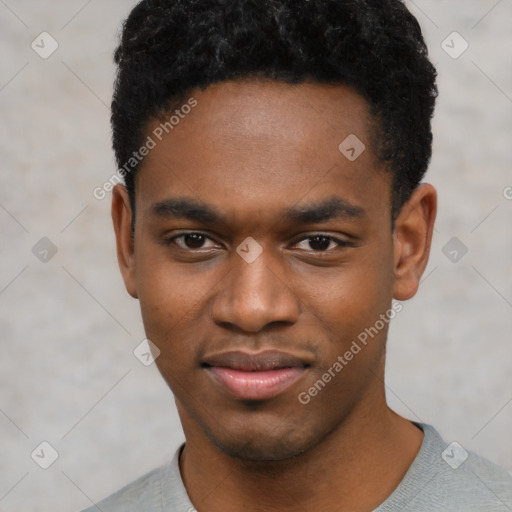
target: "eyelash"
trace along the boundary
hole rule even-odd
[[[331,242],[335,242],[338,247],[348,247],[352,245],[350,242],[328,235],[321,233],[316,233],[314,234],[305,236],[301,238],[294,243],[294,246],[304,241],[313,239],[317,237],[321,237],[329,240],[329,246]],[[205,233],[197,231],[191,231],[189,232],[184,232],[165,239],[164,241],[165,245],[169,246],[178,239],[182,238],[186,236],[195,234],[200,235],[213,242],[216,243],[214,239],[209,236]],[[197,249],[183,248],[178,245],[179,248],[185,251],[190,252],[198,252],[202,250],[202,248]],[[322,253],[329,253],[333,251],[333,249],[323,250],[317,250],[311,249],[311,252]]]

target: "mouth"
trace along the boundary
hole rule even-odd
[[[269,350],[254,354],[241,351],[236,351],[217,354],[207,358],[201,365],[221,388],[231,396],[240,400],[252,400],[256,401],[267,400],[283,393],[294,385],[304,374],[311,365],[309,360],[297,357],[291,354],[272,350]]]

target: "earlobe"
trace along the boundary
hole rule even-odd
[[[116,239],[117,256],[119,266],[127,291],[132,297],[137,298],[135,268],[134,246],[133,245],[131,225],[132,219],[132,213],[131,206],[127,190],[123,185],[117,184],[113,190],[111,212]]]
[[[411,298],[416,294],[420,280],[428,262],[437,207],[437,194],[435,188],[429,184],[421,184],[413,193],[411,197],[403,207],[395,222],[395,227],[393,235],[394,257],[394,282],[393,297],[397,300],[406,300]]]

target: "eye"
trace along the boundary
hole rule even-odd
[[[168,239],[167,242],[169,244],[173,242],[182,249],[187,250],[208,249],[216,246],[217,244],[209,237],[206,234],[198,232],[189,232],[174,236]],[[211,244],[204,246],[205,242],[211,242]]]
[[[347,241],[344,241],[331,236],[320,234],[312,235],[305,237],[298,241],[295,245],[302,249],[319,252],[330,252],[337,247],[342,247],[350,245]]]

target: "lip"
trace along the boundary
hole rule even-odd
[[[273,350],[269,350],[253,354],[241,351],[235,351],[218,354],[205,358],[202,365],[208,373],[229,395],[241,400],[268,400],[284,392],[294,385],[303,375],[311,363],[308,359],[295,356],[291,354]]]

